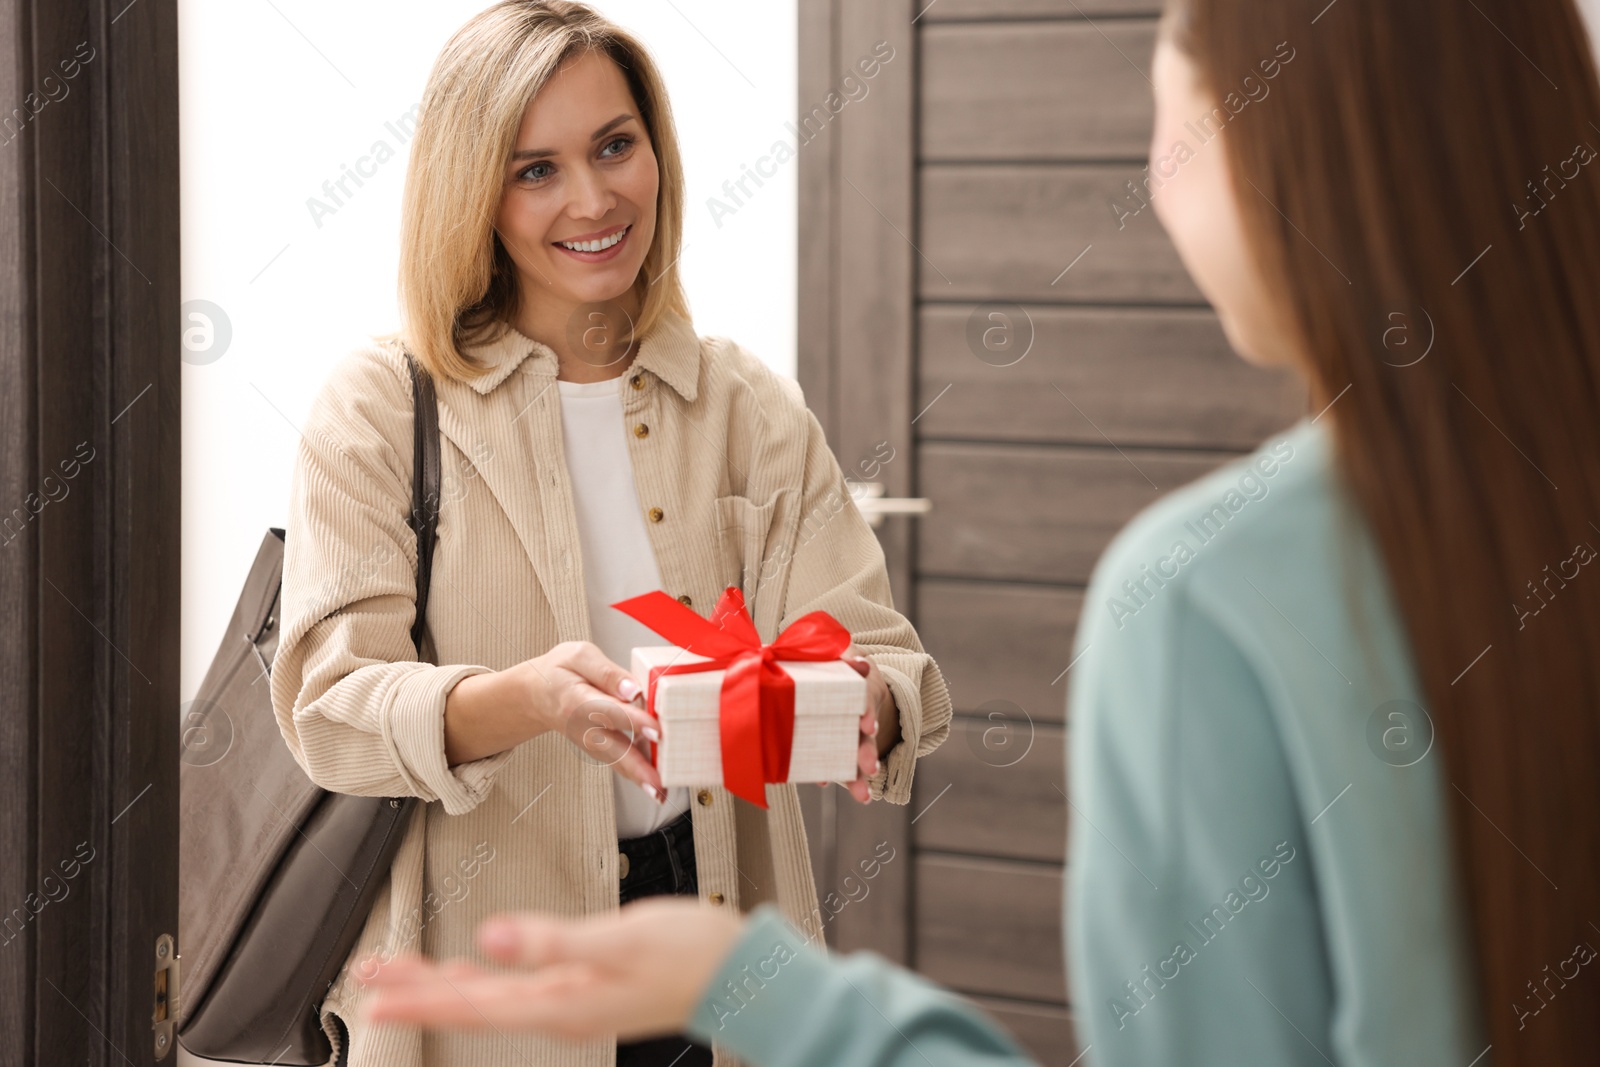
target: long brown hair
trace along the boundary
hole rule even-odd
[[[1600,543],[1600,165],[1600,88],[1584,23],[1571,0],[1295,0],[1170,0],[1163,27],[1220,102],[1286,41],[1297,55],[1245,121],[1229,123],[1225,142],[1247,238],[1300,344],[1316,410],[1330,409],[1340,473],[1374,534],[1387,567],[1442,752],[1445,789],[1495,1064],[1592,1063],[1600,1036],[1600,968],[1559,975],[1581,946],[1600,946],[1600,565],[1587,567]]]

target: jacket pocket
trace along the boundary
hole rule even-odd
[[[720,574],[723,585],[738,585],[752,609],[758,590],[777,498],[759,505],[742,496],[732,495],[715,498],[718,534]]]

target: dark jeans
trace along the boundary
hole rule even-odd
[[[620,903],[625,904],[640,898],[657,895],[697,895],[698,887],[690,813],[686,812],[677,820],[646,836],[619,840],[619,852],[627,858],[627,873],[620,881]],[[693,1042],[683,1035],[672,1035],[638,1042],[619,1043],[617,1047],[617,1067],[710,1067],[713,1055],[710,1048]]]

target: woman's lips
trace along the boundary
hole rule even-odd
[[[625,230],[621,239],[610,247],[598,252],[586,252],[569,249],[559,242],[553,242],[554,247],[565,254],[583,262],[592,263],[598,263],[610,260],[621,254],[631,236],[631,223]]]

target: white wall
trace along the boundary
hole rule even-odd
[[[299,425],[330,365],[364,337],[395,327],[398,210],[405,166],[403,150],[334,213],[315,220],[306,202],[380,139],[398,147],[399,138],[384,126],[418,102],[432,61],[445,41],[485,0],[253,0],[247,3],[180,0],[183,270],[186,329],[203,323],[186,315],[208,301],[218,326],[210,341],[197,330],[183,368],[182,699],[194,698],[265,530],[284,521]],[[595,6],[645,39],[665,72],[679,129],[688,181],[683,275],[699,332],[733,336],[785,374],[794,374],[796,162],[790,161],[733,215],[715,222],[706,201],[782,139],[796,109],[795,0],[600,0]]]

